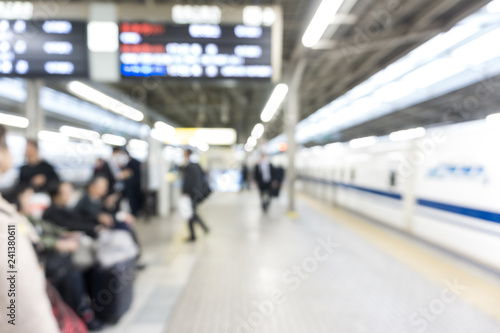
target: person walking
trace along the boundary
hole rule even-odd
[[[195,223],[198,223],[207,234],[209,229],[197,213],[197,207],[200,202],[205,199],[208,194],[204,184],[205,184],[205,174],[200,166],[192,161],[192,151],[188,149],[184,151],[185,163],[186,163],[183,169],[183,182],[182,193],[185,198],[191,200],[192,213],[189,219],[189,223],[190,237],[185,241],[192,242],[196,241],[195,228]]]
[[[265,154],[261,154],[260,160],[255,167],[254,173],[254,177],[259,189],[260,195],[261,200],[262,210],[267,213],[271,202],[271,196],[273,176],[273,167],[268,159]]]

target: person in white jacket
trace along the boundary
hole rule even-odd
[[[46,292],[46,282],[44,273],[39,263],[32,244],[38,242],[38,236],[35,229],[26,219],[17,213],[15,207],[9,204],[0,195],[0,333],[60,333],[56,320],[53,314],[50,302]],[[6,144],[6,129],[0,124],[0,177],[11,168],[12,160]],[[16,251],[8,252],[14,249],[8,249],[13,244]]]

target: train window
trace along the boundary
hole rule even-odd
[[[397,184],[397,175],[395,171],[391,171],[390,174],[390,185],[391,187],[395,187]]]

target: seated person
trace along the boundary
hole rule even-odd
[[[108,180],[104,177],[98,176],[93,178],[88,186],[86,194],[79,201],[74,210],[77,215],[96,224],[100,223],[110,228],[124,229],[129,230],[134,221],[134,217],[129,214],[118,213],[119,221],[114,217],[112,213],[115,209],[116,201],[119,197],[107,197],[108,191]]]
[[[27,162],[28,163],[20,168],[19,184],[29,184],[37,191],[47,192],[48,188],[48,185],[53,182],[59,182],[59,178],[52,165],[41,159],[39,152],[38,142],[35,140],[27,140],[25,155]]]
[[[27,186],[19,186],[15,191],[12,197],[13,201],[16,205],[20,214],[25,216],[32,222],[36,229],[40,239],[34,246],[45,267],[45,274],[48,280],[53,284],[60,294],[62,298],[75,312],[83,321],[90,330],[97,330],[103,327],[103,323],[95,317],[94,311],[91,307],[90,299],[86,290],[84,279],[81,272],[72,264],[71,254],[77,250],[79,246],[79,234],[75,233],[70,233],[65,229],[43,221],[37,221],[29,216],[30,203],[33,195],[35,193],[33,189]]]
[[[52,223],[65,228],[71,231],[83,231],[88,235],[95,238],[99,230],[107,226],[112,226],[108,222],[108,220],[96,221],[92,220],[88,220],[79,216],[67,207],[74,193],[73,186],[69,183],[52,183],[49,187],[49,194],[53,204],[43,213],[43,219],[52,222]]]

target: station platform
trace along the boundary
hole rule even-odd
[[[422,242],[351,213],[333,208],[304,196],[299,197],[296,217],[288,217],[284,198],[273,202],[267,215],[261,212],[257,192],[216,193],[200,207],[200,214],[212,230],[205,236],[200,228],[197,243],[184,243],[188,233],[187,226],[180,216],[141,222],[139,231],[144,253],[142,260],[148,267],[138,275],[133,306],[118,325],[104,329],[105,333],[131,332],[166,333],[238,333],[243,332],[332,333],[379,332],[390,333],[500,333],[500,279],[494,274]]]

